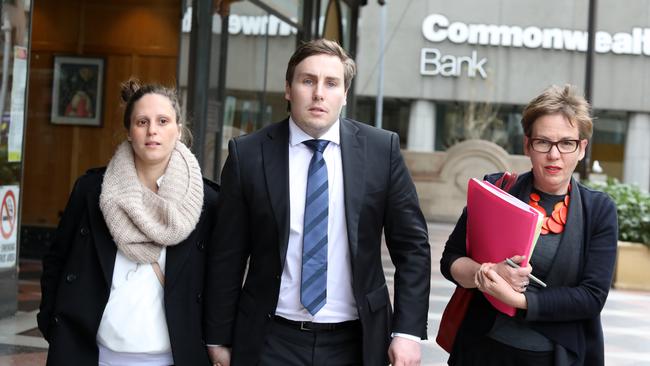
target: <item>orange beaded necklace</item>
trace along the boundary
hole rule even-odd
[[[566,224],[568,209],[570,201],[570,197],[571,185],[569,185],[567,193],[562,201],[556,203],[550,216],[547,216],[546,210],[539,204],[541,198],[540,195],[534,192],[530,194],[530,200],[528,204],[542,213],[545,217],[542,224],[541,235],[545,235],[551,233],[557,234],[562,233]]]

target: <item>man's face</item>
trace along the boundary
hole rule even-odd
[[[294,72],[293,80],[285,86],[285,99],[291,103],[290,113],[295,123],[305,132],[316,139],[322,136],[335,122],[338,118],[342,108],[346,103],[347,92],[344,82],[344,65],[338,57],[324,54],[311,56],[306,58],[297,65]]]

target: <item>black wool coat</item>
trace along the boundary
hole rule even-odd
[[[99,204],[99,199],[105,168],[90,170],[77,180],[58,228],[51,250],[43,259],[42,290],[42,301],[37,319],[39,328],[50,345],[47,361],[48,366],[69,365],[98,365],[98,350],[96,336],[104,310],[109,297],[117,248],[106,225]],[[204,343],[201,323],[203,307],[203,284],[205,265],[205,243],[211,234],[215,219],[216,203],[219,187],[214,183],[204,179],[204,202],[200,219],[196,227],[187,239],[177,245],[168,247],[165,271],[164,306],[174,362],[178,366],[210,365]]]

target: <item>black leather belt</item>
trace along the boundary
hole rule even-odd
[[[307,321],[296,321],[288,319],[278,316],[274,316],[274,321],[281,324],[286,325],[299,330],[304,331],[314,332],[325,331],[332,331],[351,328],[360,325],[360,320],[355,320],[347,321],[336,323],[319,323]]]

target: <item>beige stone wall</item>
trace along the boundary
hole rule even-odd
[[[473,177],[482,178],[485,174],[503,171],[511,171],[522,173],[531,169],[529,157],[521,155],[510,155],[501,147],[491,142],[483,140],[467,140],[453,146],[445,152],[430,152],[432,153],[403,151],[405,160],[414,180],[418,193],[422,210],[428,221],[455,222],[460,215],[465,204],[468,180]]]
[[[635,243],[618,241],[617,260],[614,282],[614,287],[618,289],[635,290],[650,290],[650,248],[640,243]]]

